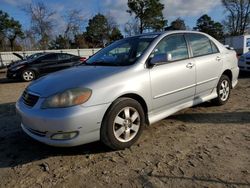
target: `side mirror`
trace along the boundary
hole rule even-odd
[[[172,61],[172,54],[170,53],[166,53],[168,54],[160,54],[152,55],[154,56],[150,58],[150,64],[152,65],[156,65]]]

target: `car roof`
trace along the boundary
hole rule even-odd
[[[137,35],[129,37],[126,38],[140,37],[154,35],[158,36],[162,35],[171,34],[186,33],[195,34],[201,34],[206,35],[208,34],[197,31],[181,30],[168,30],[170,31],[156,32],[144,33]]]
[[[45,54],[43,55],[54,54],[65,54],[72,55],[74,54],[70,54],[65,52],[46,52],[42,54]]]

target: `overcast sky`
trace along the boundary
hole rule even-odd
[[[64,20],[60,17],[65,14],[68,10],[73,9],[78,9],[82,10],[82,16],[87,20],[99,12],[99,13],[108,14],[112,15],[116,20],[122,29],[124,24],[130,19],[130,15],[126,12],[127,8],[127,0],[33,0],[33,2],[41,1],[53,10],[57,11],[55,17],[59,22],[58,29],[62,28],[64,24]],[[207,14],[217,21],[222,21],[225,17],[223,8],[221,5],[220,0],[160,0],[165,6],[163,13],[165,18],[170,22],[178,17],[180,17],[185,20],[186,24],[191,28],[195,26],[197,20],[202,14]],[[28,3],[32,2],[32,0],[0,0],[0,9],[8,13],[12,17],[20,21],[24,28],[28,28],[30,23],[29,19],[25,13],[21,10],[24,5]]]

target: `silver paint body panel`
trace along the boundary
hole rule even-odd
[[[100,139],[100,129],[103,118],[110,105],[118,98],[124,95],[133,94],[140,96],[145,101],[148,111],[147,116],[150,123],[154,123],[182,109],[213,99],[217,97],[216,87],[219,79],[225,70],[230,70],[232,73],[232,87],[236,86],[239,72],[236,55],[234,51],[227,50],[223,45],[211,37],[205,34],[208,38],[214,42],[219,49],[220,53],[195,58],[191,58],[184,60],[160,65],[149,68],[146,63],[151,53],[159,42],[166,36],[174,34],[197,33],[189,31],[173,31],[160,34],[151,44],[134,65],[121,67],[101,66],[85,66],[77,67],[55,73],[39,79],[28,86],[27,90],[40,96],[39,100],[33,108],[29,108],[23,103],[21,97],[16,104],[16,108],[22,119],[22,128],[28,135],[39,141],[50,145],[59,146],[74,146],[96,141]],[[83,87],[92,89],[92,95],[88,101],[81,105],[67,108],[53,109],[40,109],[41,105],[45,98],[70,88],[76,87]],[[50,136],[55,133],[62,132],[69,132],[72,131],[79,131],[79,135],[75,139],[60,141],[51,140]],[[45,136],[41,138],[28,130],[30,129],[45,132]],[[186,67],[190,62],[195,66],[191,68]]]

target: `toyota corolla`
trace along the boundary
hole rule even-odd
[[[216,105],[223,105],[229,100],[231,89],[236,86],[239,72],[235,51],[229,50],[212,37],[204,33],[187,31],[172,31],[171,32],[144,34],[116,41],[87,60],[85,64],[55,73],[39,79],[31,83],[26,89],[16,104],[17,111],[21,117],[21,126],[25,133],[37,140],[46,144],[63,147],[80,145],[100,140],[112,149],[122,149],[129,147],[137,141],[141,134],[145,125],[154,123],[184,108],[190,107],[206,101],[211,101]]]

